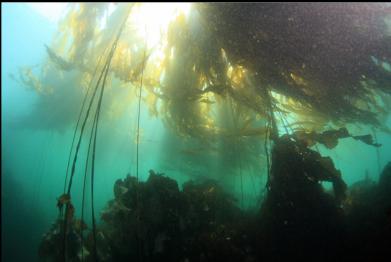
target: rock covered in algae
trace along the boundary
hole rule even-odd
[[[43,238],[39,246],[38,255],[42,261],[61,261],[65,258],[64,247],[64,233],[63,229],[64,223],[62,219],[58,219],[52,226],[48,232],[43,235]],[[71,223],[69,223],[66,236],[67,243],[67,255],[68,261],[80,261],[79,258],[80,253],[81,241],[79,233],[77,230],[77,225],[79,222],[74,221]]]
[[[389,249],[389,243],[391,243],[391,162],[389,162],[385,167],[380,176],[379,182],[376,183],[367,177],[364,179],[353,184],[349,190],[348,199],[347,222],[348,237],[346,243],[347,259],[352,260],[352,258],[358,257],[363,261],[388,261],[391,256]]]
[[[176,181],[151,170],[149,177],[145,182],[138,182],[135,177],[128,176],[124,179],[115,181],[114,191],[115,199],[109,202],[107,209],[102,213],[102,218],[105,222],[101,229],[107,239],[107,243],[110,247],[109,251],[112,260],[119,261],[126,259],[157,261],[163,260],[174,261],[195,261],[212,261],[223,257],[229,261],[233,259],[237,260],[249,255],[251,249],[240,248],[239,245],[249,241],[239,228],[243,226],[243,215],[235,204],[234,198],[228,194],[213,180],[198,182],[191,181],[184,184],[181,192]]]
[[[176,181],[170,178],[152,171],[146,181],[140,181],[129,175],[125,178],[117,180],[114,185],[114,199],[110,201],[102,214],[103,223],[97,226],[96,244],[99,261],[258,261],[285,261],[289,259],[313,259],[319,261],[334,261],[339,258],[351,261],[358,258],[372,259],[378,261],[387,255],[387,244],[390,239],[391,222],[389,212],[389,188],[390,163],[384,170],[378,184],[366,179],[351,186],[347,192],[347,199],[341,202],[337,193],[332,194],[325,192],[319,182],[325,180],[329,180],[339,172],[329,173],[332,167],[325,168],[320,155],[313,152],[303,144],[288,137],[282,137],[276,142],[273,152],[273,163],[268,191],[258,216],[238,208],[233,197],[222,189],[215,180],[192,181],[186,182],[180,190]],[[62,250],[61,224],[59,221],[45,237],[41,246],[41,254],[50,261],[61,259],[63,255]],[[69,242],[69,261],[80,261],[81,250],[75,222],[70,228]],[[85,261],[92,260],[93,239],[90,231],[83,247]]]
[[[325,159],[318,153],[308,148],[303,144],[286,136],[279,138],[276,142],[272,152],[272,163],[268,193],[262,206],[259,228],[258,242],[262,244],[262,248],[258,255],[261,258],[267,259],[271,257],[279,261],[283,261],[290,257],[294,260],[311,259],[319,260],[319,257],[326,260],[337,256],[340,249],[340,242],[344,234],[344,220],[343,211],[340,207],[341,200],[344,198],[346,186],[341,177],[340,172],[335,169],[331,160]],[[321,181],[329,181],[337,185],[334,189],[334,196],[327,193],[322,188]]]

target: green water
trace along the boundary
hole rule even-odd
[[[58,108],[72,108],[67,116],[74,122],[59,129],[40,126],[42,119],[38,116],[30,116],[29,122],[35,125],[25,125],[20,120],[32,110],[38,98],[36,93],[27,89],[10,77],[10,73],[15,74],[20,66],[41,64],[46,57],[45,44],[49,44],[57,26],[42,17],[25,4],[18,4],[2,4],[2,161],[2,260],[7,261],[38,261],[37,250],[42,236],[49,228],[58,215],[56,203],[63,190],[68,157],[81,100],[65,100]],[[236,160],[245,165],[246,159],[240,159],[240,154],[234,153],[204,155],[202,150],[183,152],[183,148],[197,148],[197,140],[179,138],[172,130],[166,128],[161,119],[151,117],[143,103],[140,118],[141,140],[139,147],[139,175],[141,182],[146,180],[150,169],[160,172],[178,181],[179,186],[191,179],[213,178],[220,182],[226,190],[232,193],[238,200],[238,205],[245,209],[257,209],[264,193],[266,178],[265,164],[261,160],[256,165],[240,169],[229,164]],[[108,120],[100,123],[98,134],[95,173],[95,208],[99,224],[101,211],[113,196],[113,186],[116,180],[129,174],[136,175],[136,149],[135,136],[137,124],[137,103],[127,105],[124,115],[114,120]],[[363,143],[359,143],[351,138],[344,139],[335,149],[330,150],[320,145],[319,150],[323,156],[331,156],[337,169],[341,170],[345,182],[350,185],[364,178],[367,171],[370,178],[377,181],[380,172],[391,158],[391,136],[385,133],[377,132],[377,141],[383,145],[378,150]],[[84,141],[80,150],[72,191],[72,197],[76,210],[76,216],[80,216],[83,165],[87,149]],[[254,143],[261,153],[264,149],[262,143]],[[91,216],[89,211],[86,216],[86,222],[91,223]],[[90,204],[91,198],[87,194],[86,207]],[[391,128],[391,116],[386,124]],[[372,131],[369,129],[361,133],[365,134]],[[57,108],[47,108],[54,112]]]

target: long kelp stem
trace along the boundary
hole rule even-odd
[[[381,171],[380,152],[379,147],[376,147],[376,151],[377,161],[378,173],[380,177]],[[373,130],[374,137],[375,139],[375,143],[378,144],[378,140],[376,130]]]
[[[125,23],[127,20],[131,10],[130,8],[122,24],[114,42],[113,41],[112,47],[105,63],[99,77],[84,120],[77,145],[70,178],[67,194],[70,196],[70,192],[75,171],[75,167],[80,146],[85,127],[91,108],[93,102],[103,76],[103,81],[100,95],[96,111],[96,118],[93,124],[93,129],[95,126],[95,132],[92,159],[91,189],[91,197],[93,220],[94,249],[94,259],[97,260],[96,243],[96,232],[94,211],[93,200],[93,191],[94,171],[96,143],[97,128],[98,124],[99,116],[103,94],[104,89],[107,76],[113,55],[117,45],[120,36],[123,30]],[[66,236],[69,208],[69,203],[67,203],[65,212],[64,225],[63,230],[64,228],[64,260],[67,261],[67,245]]]
[[[94,79],[98,68],[102,59],[103,55],[101,55],[96,66],[92,75],[92,77],[87,89],[87,91],[83,100],[82,105],[75,128],[73,135],[71,146],[67,163],[66,175],[64,183],[64,187],[63,192],[65,195],[67,181],[68,179],[68,174],[70,161],[75,140],[77,131],[79,126],[80,121],[82,116],[82,111],[83,113],[84,109],[87,99],[89,93]]]
[[[75,156],[73,161],[72,170],[68,187],[67,193],[70,197],[70,192],[72,184],[72,181],[74,176],[76,163],[81,141],[84,131],[85,126],[89,115],[90,110],[101,80],[104,70],[103,70],[102,70],[89,105],[82,127],[78,142],[75,153]],[[64,261],[67,261],[67,240],[66,242],[67,228],[68,219],[69,207],[70,203],[67,203],[65,209],[64,223],[63,227],[64,233],[63,241],[64,257]],[[105,70],[106,67],[107,61],[104,67]]]
[[[94,121],[95,127],[94,138],[92,154],[92,158],[91,177],[91,205],[92,217],[93,239],[93,248],[94,260],[97,261],[96,239],[96,224],[95,220],[94,201],[94,180],[95,158],[96,146],[97,134],[99,118],[104,89],[108,72],[109,70],[110,62],[107,66],[102,86],[96,114],[95,123]]]
[[[122,32],[126,21],[129,15],[129,12],[125,19],[119,31],[116,39],[112,47],[111,53],[109,54],[108,61],[105,72],[98,104],[96,113],[95,128],[94,140],[92,154],[91,180],[91,208],[92,214],[93,236],[94,241],[93,246],[94,260],[97,261],[96,237],[96,224],[94,206],[94,184],[95,164],[95,160],[96,146],[98,126],[101,107],[105,86],[112,59],[117,46],[117,44]]]
[[[96,125],[94,125],[96,121],[96,117],[95,117],[93,125],[93,127],[91,130],[90,138],[88,147],[86,163],[85,168],[85,172],[83,182],[82,197],[81,216],[81,223],[84,223],[84,211],[85,195],[87,178],[87,174],[88,166],[90,155],[90,151],[92,143],[93,133],[95,129],[94,126]],[[83,248],[84,242],[83,230],[83,226],[82,225],[80,229],[81,247],[81,260],[84,261],[84,252]]]
[[[269,133],[270,131],[270,121],[267,121],[266,124],[266,132],[264,144],[264,148],[266,157],[267,177],[267,180],[266,187],[269,191],[270,187],[270,156],[269,152],[268,143],[270,135]]]
[[[137,124],[136,145],[136,206],[137,218],[136,223],[139,223],[140,216],[139,215],[139,191],[138,187],[139,179],[139,152],[140,136],[139,138],[140,130],[141,108],[141,101],[143,82],[144,74],[146,59],[146,55],[147,45],[146,41],[147,37],[145,39],[145,46],[144,50],[143,59],[142,69],[140,83],[139,94],[138,105],[137,120]],[[140,262],[142,259],[142,253],[141,255],[142,250],[141,243],[140,244],[141,237],[140,239],[137,233],[138,256]],[[146,32],[146,27],[145,30]]]

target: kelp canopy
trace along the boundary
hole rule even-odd
[[[232,140],[242,141],[249,137],[263,137],[268,133],[265,124],[273,116],[280,126],[318,132],[351,124],[370,125],[385,131],[389,131],[384,120],[390,111],[391,75],[391,9],[388,4],[334,3],[240,3],[164,4],[127,4],[83,3],[70,5],[52,44],[47,47],[48,58],[40,79],[29,70],[21,70],[21,80],[41,93],[43,112],[52,99],[50,95],[65,85],[54,86],[45,80],[53,71],[65,78],[72,73],[72,77],[68,84],[79,91],[74,91],[75,95],[80,96],[80,90],[86,91],[89,82],[94,76],[94,70],[107,50],[120,26],[122,20],[129,15],[112,60],[102,113],[104,117],[120,116],[128,104],[135,101],[137,89],[143,76],[143,99],[152,116],[159,117],[178,134],[214,143],[222,137]]]
[[[256,76],[258,87],[270,85],[273,90],[287,97],[297,100],[310,111],[314,110],[327,116],[331,120],[354,121],[376,125],[380,124],[378,112],[380,105],[373,95],[374,90],[390,94],[391,69],[389,62],[391,58],[391,40],[390,23],[391,7],[383,4],[339,3],[295,3],[289,4],[272,3],[268,4],[207,4],[201,9],[214,34],[232,62],[250,69]],[[388,16],[388,26],[385,20]]]

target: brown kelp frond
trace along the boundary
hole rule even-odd
[[[312,146],[318,143],[322,144],[328,148],[328,149],[332,149],[338,145],[338,141],[339,139],[351,137],[362,142],[375,147],[380,147],[381,145],[373,141],[372,135],[369,134],[365,135],[351,135],[347,129],[344,127],[337,130],[328,130],[321,133],[318,133],[314,131],[310,132],[307,132],[303,130],[294,132],[292,136],[297,140],[304,142],[308,146]]]
[[[46,45],[45,44],[46,50],[51,60],[51,61],[57,65],[58,65],[59,69],[63,70],[68,71],[74,68],[74,65],[73,65],[69,62],[64,59],[56,54],[55,53],[51,48]]]
[[[382,4],[367,4],[363,5],[355,4],[324,3],[320,4],[316,3],[286,5],[282,3],[263,4],[251,3],[238,5],[227,3],[219,5],[211,4],[199,4],[198,8],[221,45],[230,57],[232,63],[239,63],[250,70],[256,72],[261,82],[268,84],[277,92],[309,104],[315,110],[328,115],[330,120],[339,119],[349,122],[358,122],[379,125],[377,114],[368,109],[356,108],[354,102],[365,97],[368,92],[361,86],[360,81],[374,80],[376,84],[373,88],[388,93],[391,73],[373,62],[371,57],[380,58],[387,62],[391,61],[390,38],[385,31],[384,17],[390,14],[390,7]]]
[[[267,132],[258,121],[274,121],[273,133],[281,128],[280,132],[289,133],[299,130],[321,132],[330,128],[340,128],[349,124],[370,125],[384,131],[389,130],[384,121],[391,109],[390,86],[391,39],[384,22],[390,9],[382,4],[369,5],[326,3],[319,4],[309,3],[286,5],[281,3],[259,4],[193,4],[190,12],[176,11],[155,30],[145,21],[147,7],[142,4],[91,4],[83,3],[71,5],[51,45],[47,47],[48,59],[41,77],[31,70],[25,70],[22,75],[25,84],[42,93],[57,92],[47,82],[45,76],[58,69],[64,76],[67,70],[80,72],[82,76],[73,85],[85,89],[85,84],[92,76],[92,72],[124,17],[127,7],[131,10],[109,71],[106,98],[102,116],[114,119],[124,113],[128,105],[134,102],[140,74],[144,71],[142,102],[148,109],[151,116],[158,117],[176,133],[188,138],[196,138],[203,141],[218,141],[218,135],[238,140],[248,137],[266,138]],[[226,123],[231,118],[221,118],[220,111],[235,109],[239,120],[232,125]],[[163,7],[159,14],[165,15]]]

